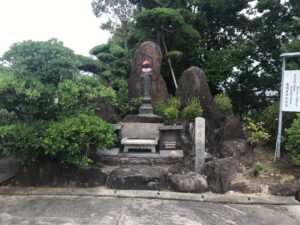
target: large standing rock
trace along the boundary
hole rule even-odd
[[[152,63],[152,81],[151,94],[152,104],[154,104],[160,99],[166,100],[169,96],[166,84],[160,72],[161,65],[162,59],[162,53],[159,45],[150,41],[142,43],[140,47],[135,51],[133,63],[131,72],[128,85],[129,85],[129,99],[137,97],[141,97],[141,78],[142,62],[145,60],[150,60]]]
[[[216,123],[222,118],[222,114],[221,114],[213,100],[208,84],[205,78],[205,75],[202,69],[192,66],[183,72],[181,77],[178,82],[178,86],[177,90],[176,95],[180,99],[182,103],[182,107],[185,107],[191,98],[195,97],[199,97],[201,101],[201,105],[203,109],[203,116],[206,120],[206,129],[210,131],[215,128]]]
[[[220,193],[224,193],[228,191],[229,191],[232,180],[234,179],[237,173],[238,163],[236,159],[229,157],[231,158],[226,158],[214,160],[207,162],[205,167],[204,169],[204,173],[207,177],[207,181],[209,185],[213,192]]]
[[[245,137],[244,132],[243,132],[241,123],[239,118],[233,115],[226,117],[224,124],[224,127],[223,127],[221,136],[223,141],[235,139],[245,139]]]
[[[107,185],[108,187],[118,189],[156,189],[163,188],[167,187],[167,176],[168,172],[165,168],[157,166],[137,165],[131,166],[123,166],[116,169],[110,174]]]
[[[175,174],[171,176],[170,175],[169,181],[170,185],[175,191],[184,192],[189,192],[200,193],[208,191],[208,185],[206,180],[203,176],[198,173],[194,172],[190,172],[187,174]]]
[[[228,140],[223,142],[220,151],[220,158],[233,157],[237,159],[240,163],[246,167],[249,167],[252,163],[253,158],[252,157],[252,151],[251,147],[247,142],[245,139],[234,139],[232,140]]]

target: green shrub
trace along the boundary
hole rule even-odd
[[[0,126],[0,153],[13,158],[17,161],[23,164],[29,164],[35,161],[39,155],[43,153],[41,145],[42,136],[41,131],[44,131],[42,124],[28,124],[19,122],[11,125]]]
[[[255,177],[259,175],[260,172],[264,170],[264,168],[260,163],[256,162],[254,165],[253,172],[253,174]]]
[[[115,105],[118,110],[121,114],[121,117],[125,116],[128,112],[128,91],[128,81],[123,78],[119,78],[114,80],[114,90],[116,90],[116,103]]]
[[[99,117],[86,115],[84,114],[80,114],[75,116],[67,118],[60,122],[56,122],[51,124],[46,131],[45,137],[42,143],[45,150],[45,154],[54,157],[58,158],[61,162],[66,163],[81,165],[88,165],[93,161],[89,158],[89,154],[96,151],[98,149],[105,149],[111,147],[114,143],[116,139],[114,132],[114,128],[109,124],[105,122],[101,119]]]
[[[287,141],[286,145],[286,149],[291,153],[292,160],[294,164],[300,166],[300,125],[300,114],[297,114],[297,117],[292,124],[290,128],[286,129]]]
[[[221,113],[225,115],[226,116],[231,115],[233,111],[233,107],[230,99],[226,93],[219,93],[221,94],[217,94],[214,98],[214,100],[217,106]]]
[[[174,124],[178,122],[179,118],[180,110],[179,112],[180,104],[181,104],[180,100],[172,96],[166,101],[166,102],[162,99],[159,100],[154,107],[154,113],[158,115],[163,117],[165,121],[165,123],[170,124]]]
[[[167,103],[162,99],[160,99],[154,106],[154,112],[155,114],[163,117],[164,116],[164,112],[167,107]]]
[[[270,134],[270,138],[268,141],[269,145],[270,144],[275,146],[278,129],[278,122],[279,106],[279,102],[275,102],[271,104],[263,111],[259,120],[264,122],[264,126],[269,134]],[[290,127],[293,121],[296,117],[296,113],[290,112],[283,112],[282,121],[282,129],[284,130]],[[285,133],[283,133],[283,139],[281,140],[285,140]]]
[[[199,98],[193,97],[195,98],[192,98],[184,109],[183,112],[183,117],[186,121],[193,122],[196,117],[201,117],[203,112],[203,110],[201,106]]]
[[[162,115],[164,115],[165,123],[168,124],[176,124],[178,122],[179,114],[179,109],[178,109],[174,107],[169,107],[164,110],[164,114]]]
[[[5,109],[1,108],[0,109],[0,126],[12,124],[13,122],[17,120],[17,117],[15,113],[14,112],[10,112]]]
[[[244,122],[242,127],[248,142],[250,143],[252,147],[256,147],[255,146],[263,141],[265,141],[269,140],[270,136],[269,134],[264,127],[264,123],[262,122],[256,122],[251,119],[252,118],[246,117],[248,118],[244,118]]]

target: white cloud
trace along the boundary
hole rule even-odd
[[[99,28],[100,22],[93,14],[90,1],[86,0],[0,0],[0,57],[13,43],[25,40],[45,41],[51,38],[56,38],[64,43],[68,47],[72,49],[79,54],[88,55],[89,50],[96,45],[106,42],[109,36],[109,32],[103,31]]]

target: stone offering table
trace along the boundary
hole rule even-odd
[[[150,149],[151,151],[151,153],[156,153],[156,147],[158,143],[158,138],[144,139],[137,139],[127,138],[123,138],[121,141],[121,145],[125,146],[124,147],[124,153],[128,153],[129,151],[129,149]]]

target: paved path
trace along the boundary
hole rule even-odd
[[[100,197],[90,196],[67,196],[63,195],[59,196],[39,195],[2,195],[0,198],[0,225],[4,225],[8,224],[15,225],[21,224],[40,225],[49,225],[54,224],[73,225],[77,224],[92,225],[190,225],[223,225],[227,224],[232,225],[300,225],[300,205],[262,205],[258,204],[252,205],[205,202],[173,200],[135,198]]]

